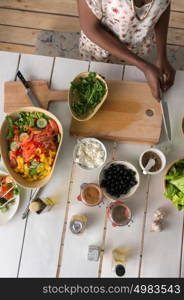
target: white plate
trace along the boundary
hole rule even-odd
[[[18,208],[20,199],[20,195],[19,194],[15,196],[15,202],[9,206],[9,207],[8,211],[4,213],[0,211],[0,225],[3,225],[7,223],[15,214]],[[7,175],[9,174],[5,172],[0,170],[0,176],[3,175]]]

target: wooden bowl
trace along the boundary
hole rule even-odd
[[[171,162],[166,169],[164,173],[163,179],[164,191],[165,193],[166,191],[166,181],[168,180],[165,180],[165,176],[167,175],[169,171],[175,164],[177,162],[181,160],[184,160],[184,157],[180,157],[182,158],[179,158]]]
[[[68,97],[68,102],[70,111],[74,119],[75,119],[78,121],[86,121],[92,118],[96,113],[102,105],[106,99],[108,94],[108,87],[106,82],[101,76],[97,74],[96,77],[104,83],[106,89],[106,93],[105,94],[101,100],[101,102],[95,107],[93,112],[82,117],[81,118],[76,115],[72,108],[72,103],[73,103],[79,100],[79,99],[80,98],[75,95],[73,95],[71,87],[69,90]],[[88,77],[88,76],[90,72],[83,72],[76,76],[72,82],[79,82],[79,80],[81,77],[84,78]]]
[[[28,181],[19,174],[14,171],[10,166],[9,157],[8,152],[9,154],[8,145],[7,135],[8,133],[8,126],[7,128],[8,123],[6,118],[2,124],[0,134],[0,145],[2,158],[6,168],[8,172],[12,177],[15,181],[18,184],[25,188],[39,188],[43,186],[48,182],[52,175],[55,166],[59,151],[61,147],[63,136],[63,129],[61,124],[59,120],[51,113],[46,110],[40,108],[34,107],[23,107],[22,109],[14,112],[8,115],[9,116],[13,119],[17,119],[19,113],[22,112],[41,112],[52,119],[56,122],[59,129],[59,132],[61,136],[60,142],[58,146],[57,153],[53,163],[51,173],[42,179],[35,181],[30,182]]]

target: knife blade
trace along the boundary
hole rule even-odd
[[[161,107],[163,118],[164,125],[167,136],[170,141],[171,141],[171,128],[169,114],[168,105],[165,99],[163,91],[160,89],[161,102],[160,100]]]
[[[24,77],[20,71],[18,71],[17,74],[18,78],[20,79],[27,91],[27,94],[31,101],[33,105],[33,106],[40,107],[42,106],[40,105],[39,101],[34,94],[29,83]]]

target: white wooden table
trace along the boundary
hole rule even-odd
[[[183,212],[178,212],[163,195],[162,184],[162,174],[154,177],[141,176],[141,185],[135,196],[127,200],[127,204],[133,212],[133,222],[131,226],[113,228],[106,218],[105,211],[105,204],[100,207],[89,208],[76,201],[79,190],[80,184],[84,182],[97,182],[98,176],[98,171],[87,172],[78,168],[72,161],[73,148],[77,140],[69,135],[70,114],[66,102],[60,103],[53,103],[50,107],[50,111],[60,119],[64,128],[64,140],[55,171],[45,190],[46,196],[55,196],[60,201],[50,212],[41,215],[31,214],[26,220],[22,220],[21,216],[30,197],[30,191],[22,191],[21,202],[17,213],[11,221],[4,226],[0,227],[0,277],[114,277],[111,268],[111,257],[113,249],[120,246],[127,246],[131,252],[126,264],[126,277],[184,277]],[[91,63],[68,59],[16,54],[17,53],[0,52],[0,64],[1,68],[0,75],[0,121],[4,119],[3,106],[3,82],[15,80],[16,71],[20,69],[27,79],[43,79],[49,81],[51,89],[67,89],[70,82],[76,74],[87,70],[99,72],[108,79],[116,79],[145,81],[143,74],[133,67],[100,63]],[[184,155],[184,140],[181,128],[181,120],[184,115],[183,97],[184,93],[184,72],[178,71],[176,77],[176,85],[167,93],[167,99],[171,116],[172,128],[174,139],[173,149],[167,157],[167,162]],[[108,159],[117,159],[128,160],[136,165],[140,169],[138,165],[138,159],[141,152],[150,146],[134,144],[116,143],[104,141],[108,151]],[[69,222],[73,214],[86,214],[89,222],[86,231],[80,236],[73,235],[69,229]],[[158,207],[164,207],[167,213],[164,230],[160,233],[149,232],[154,212]],[[87,260],[87,251],[90,244],[101,246],[101,256],[99,262],[91,262]],[[5,168],[1,162],[1,169]],[[164,140],[164,132],[161,139]]]

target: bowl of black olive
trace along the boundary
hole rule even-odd
[[[140,181],[139,173],[138,172],[136,168],[130,163],[126,161],[111,161],[106,164],[102,169],[99,175],[99,183],[101,188],[102,188],[104,196],[110,200],[123,200],[130,197],[131,196],[135,193],[139,185]]]

